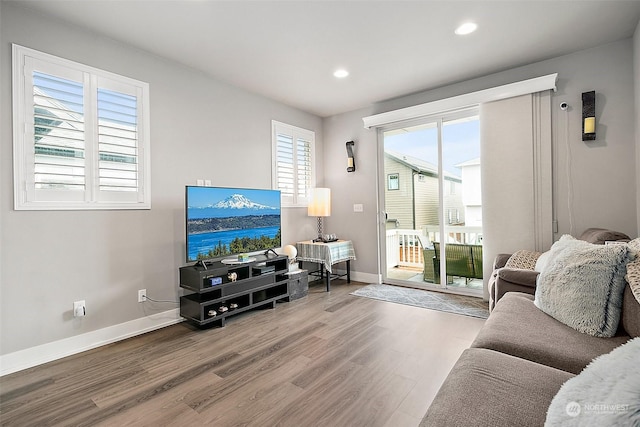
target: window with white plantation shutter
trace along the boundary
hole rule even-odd
[[[101,191],[117,191],[136,192],[138,187],[138,167],[137,104],[136,97],[104,89],[98,89],[98,139],[99,161],[99,186]]]
[[[283,206],[307,206],[309,189],[315,186],[314,146],[315,142],[315,132],[272,120],[273,140],[273,188],[281,191]]]
[[[148,84],[19,46],[13,45],[14,155],[14,209],[34,210],[41,209],[150,209]]]

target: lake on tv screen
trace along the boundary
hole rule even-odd
[[[234,239],[247,237],[250,238],[259,238],[262,236],[266,236],[270,238],[275,238],[281,226],[274,226],[272,227],[266,227],[249,229],[217,231],[192,234],[188,235],[189,256],[189,260],[197,260],[198,254],[202,254],[206,256],[213,249],[220,244],[225,245],[228,249],[230,244]],[[270,248],[264,248],[265,250]]]

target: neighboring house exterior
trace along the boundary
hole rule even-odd
[[[480,157],[455,165],[456,167],[460,168],[462,172],[461,176],[464,183],[462,187],[462,198],[465,212],[464,217],[466,226],[482,226],[482,207],[481,184],[481,180]]]
[[[385,174],[385,207],[387,214],[387,228],[420,229],[426,225],[438,225],[438,169],[436,165],[420,159],[389,150],[385,152],[384,160]],[[445,173],[444,192],[445,220],[449,224],[465,224],[465,211],[463,203],[462,182],[461,178],[449,173]]]

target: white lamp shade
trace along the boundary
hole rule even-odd
[[[308,207],[308,216],[327,217],[331,215],[331,196],[329,188],[315,188],[311,189],[310,196],[310,201]]]

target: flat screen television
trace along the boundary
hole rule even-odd
[[[220,259],[243,253],[255,253],[281,247],[281,195],[279,190],[250,189],[194,186],[186,186],[185,208],[186,216],[186,262]]]

